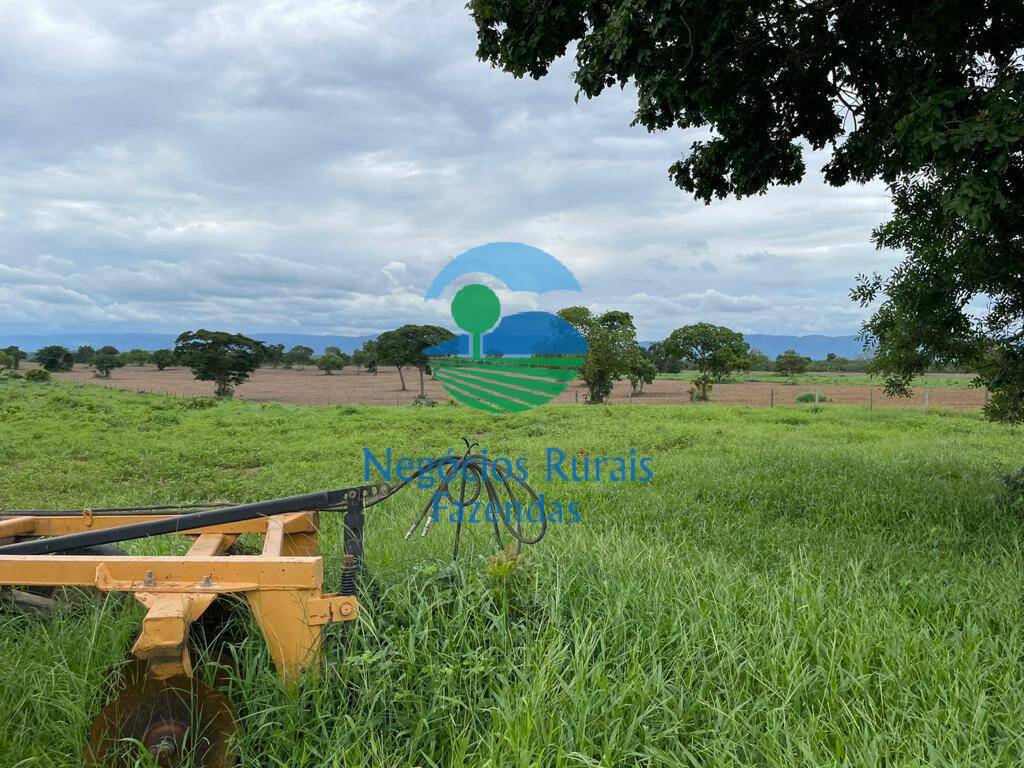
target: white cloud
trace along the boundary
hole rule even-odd
[[[475,60],[474,26],[461,3],[350,2],[282,0],[124,4],[108,0],[87,4],[28,0],[0,9],[0,329],[88,327],[172,331],[188,326],[223,324],[240,330],[300,329],[311,332],[364,332],[407,322],[444,322],[444,302],[424,302],[421,296],[443,262],[465,249],[491,240],[519,240],[547,249],[571,267],[586,291],[578,302],[634,312],[643,338],[656,338],[684,322],[707,320],[761,332],[852,332],[863,315],[846,297],[854,274],[891,266],[895,255],[873,250],[868,236],[890,208],[881,185],[829,189],[814,170],[803,184],[755,198],[701,205],[671,186],[665,170],[701,131],[649,134],[629,126],[636,99],[630,88],[576,104],[567,61],[541,82],[515,80]],[[548,307],[556,298],[506,295],[508,308]],[[825,156],[808,151],[808,168],[820,168]]]

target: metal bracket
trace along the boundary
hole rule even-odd
[[[311,598],[308,602],[309,623],[313,625],[319,625],[339,621],[351,621],[356,619],[358,615],[358,600],[354,597],[330,594],[315,598]]]

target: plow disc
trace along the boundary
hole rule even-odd
[[[159,679],[143,672],[130,674],[118,696],[104,708],[92,723],[83,762],[87,768],[128,768],[140,764],[154,764],[163,768],[228,768],[236,764],[229,750],[231,740],[237,730],[233,708],[227,696],[195,679],[181,676],[167,679]]]

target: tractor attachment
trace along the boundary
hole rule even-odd
[[[322,654],[325,624],[354,621],[360,613],[355,584],[363,559],[364,509],[389,497],[426,472],[438,472],[438,485],[406,537],[422,524],[425,537],[433,521],[430,510],[443,497],[462,506],[483,497],[496,504],[503,503],[499,487],[514,501],[513,486],[518,484],[534,502],[538,497],[525,482],[513,477],[468,443],[465,455],[434,459],[413,476],[396,485],[376,484],[300,495],[249,504],[168,505],[128,508],[0,511],[0,587],[51,588],[73,586],[130,594],[147,609],[121,693],[103,709],[92,724],[85,754],[85,766],[133,766],[141,748],[159,765],[211,768],[234,765],[229,742],[236,729],[234,711],[226,695],[194,678],[188,632],[219,597],[230,595],[245,601],[258,624],[281,681],[292,685],[306,670],[316,673]],[[340,593],[323,593],[323,561],[317,546],[322,514],[344,515],[344,549]],[[110,548],[112,544],[166,534],[186,535],[192,542],[184,557],[130,555]],[[537,536],[524,536],[521,519],[494,521],[494,534],[501,548],[503,527],[519,547],[540,540],[546,530],[543,516]],[[263,541],[258,554],[233,554],[232,547],[243,534],[255,534]],[[460,517],[455,526],[456,557],[464,520]],[[449,487],[461,481],[460,493],[454,495]]]

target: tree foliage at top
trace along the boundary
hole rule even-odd
[[[109,378],[112,370],[126,366],[126,360],[124,356],[115,352],[110,352],[111,347],[105,347],[93,355],[90,363],[96,372],[96,377],[101,378]]]
[[[802,147],[831,151],[823,175],[834,186],[882,178],[893,194],[893,218],[874,232],[876,246],[903,250],[906,258],[889,276],[861,276],[852,298],[876,309],[862,330],[875,355],[873,369],[886,375],[889,393],[904,394],[911,379],[931,364],[972,366],[993,393],[990,416],[1024,420],[1024,71],[1024,8],[1018,0],[940,0],[928,4],[877,0],[767,1],[755,4],[715,0],[579,0],[564,4],[523,0],[469,0],[478,31],[478,56],[515,75],[539,78],[575,43],[578,94],[591,98],[616,85],[635,84],[638,100],[634,122],[651,131],[711,127],[710,136],[692,143],[689,153],[668,169],[674,184],[702,200],[763,194],[771,184],[796,184],[806,173]]]
[[[636,346],[636,332],[632,317],[628,312],[610,311],[597,316],[584,306],[573,306],[560,310],[557,314],[576,328],[587,342],[588,352],[579,374],[588,390],[588,402],[594,404],[604,402],[610,395],[615,381],[628,373],[632,354]]]
[[[174,351],[177,358],[190,367],[196,379],[216,382],[216,396],[231,396],[234,387],[248,379],[250,375],[258,366],[264,354],[263,343],[242,335],[201,329],[197,331],[186,331],[177,337]]]
[[[157,349],[151,355],[151,360],[157,367],[161,371],[165,370],[166,368],[175,364],[175,353],[169,349]]]
[[[701,373],[709,375],[715,382],[719,382],[727,376],[736,371],[749,369],[750,364],[749,347],[742,334],[727,327],[704,323],[698,323],[675,329],[664,342],[666,352],[671,356],[677,358]]]
[[[332,375],[333,371],[342,369],[351,362],[351,358],[345,353],[339,351],[338,353],[328,352],[316,359],[316,366],[327,375]],[[326,349],[338,349],[335,347],[329,347]]]
[[[407,366],[414,366],[419,370],[420,384],[420,394],[425,396],[425,384],[424,375],[429,363],[426,350],[456,337],[450,330],[434,325],[405,325],[397,329],[380,334],[372,348],[376,363],[393,365],[398,369],[402,392],[407,389],[404,378],[403,369]],[[369,342],[363,346],[365,351]]]
[[[674,329],[664,343],[665,353],[698,371],[699,375],[693,381],[694,387],[690,396],[695,400],[708,400],[714,383],[739,370],[747,370],[750,366],[749,347],[742,334],[726,327],[705,323],[697,323]]]
[[[636,395],[643,394],[644,386],[653,383],[657,375],[658,370],[649,352],[637,344],[630,352],[626,368],[626,375],[631,385],[631,394]]]
[[[27,354],[14,344],[3,349],[3,351],[10,355],[14,363],[10,367],[15,370],[18,370],[20,361],[27,358]]]
[[[778,372],[792,376],[806,373],[812,361],[809,357],[803,356],[793,349],[789,349],[777,356],[775,363],[775,367]]]
[[[65,347],[60,345],[48,345],[38,350],[35,355],[35,360],[46,370],[51,372],[60,371],[68,371],[72,370],[74,361],[72,353]]]
[[[312,362],[315,353],[313,349],[305,345],[295,345],[285,354],[283,359],[285,366],[289,368],[296,365],[301,368]]]

